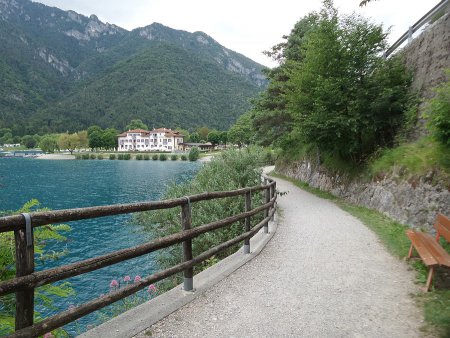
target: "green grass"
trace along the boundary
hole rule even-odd
[[[298,187],[315,195],[321,198],[331,200],[341,208],[357,218],[369,228],[376,233],[389,252],[395,256],[402,259],[407,256],[410,242],[405,234],[405,230],[409,228],[393,220],[377,211],[364,207],[355,205],[324,191],[311,187],[307,183],[296,180],[277,173],[271,172],[270,176],[281,178],[290,182]],[[433,288],[430,292],[422,294],[417,296],[418,301],[423,307],[426,324],[423,328],[423,330],[442,337],[450,337],[450,290],[445,286],[438,290]],[[410,263],[416,272],[417,280],[418,283],[425,283],[428,271],[425,265],[420,260],[414,260]],[[450,252],[450,245],[442,243],[445,248]],[[435,277],[435,282],[439,283],[439,272]]]
[[[401,176],[407,178],[425,176],[431,171],[433,171],[433,180],[443,181],[447,186],[450,182],[450,151],[429,137],[425,137],[415,142],[403,144],[395,148],[383,150],[378,157],[371,162],[369,166],[370,173],[374,177],[382,177],[395,172]]]

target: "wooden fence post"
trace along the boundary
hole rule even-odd
[[[273,181],[273,185],[271,185],[270,194],[271,201],[275,196],[276,194],[276,183],[277,182]],[[271,221],[274,221],[274,215],[276,214],[273,214],[271,218]],[[275,209],[275,203],[274,203],[271,209],[271,210]]]
[[[265,192],[265,202],[266,204],[270,202],[270,187],[266,187]],[[264,218],[267,218],[269,214],[270,207],[264,210]],[[268,228],[268,220],[264,226],[264,232],[265,234],[269,233]],[[265,180],[265,184],[267,181],[268,180]]]
[[[187,230],[191,229],[191,207],[190,202],[188,197],[188,203],[182,205],[182,229]],[[186,291],[193,291],[193,267],[184,270],[184,284],[183,289]],[[187,240],[183,241],[183,260],[184,262],[192,260],[193,256],[192,251],[192,238]]]
[[[245,210],[246,212],[251,211],[252,207],[251,206],[251,191],[247,191],[245,195]],[[250,252],[250,238],[246,238],[244,242],[244,254],[249,254]],[[251,229],[251,216],[249,216],[245,218],[245,232],[249,232]]]
[[[27,214],[23,214],[27,224],[26,228],[14,231],[15,241],[16,277],[28,275],[34,272],[34,248],[33,235],[30,216]],[[16,293],[16,303],[15,326],[15,331],[33,325],[34,311],[34,288],[28,288],[17,292]]]

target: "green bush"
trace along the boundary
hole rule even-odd
[[[156,161],[157,159],[158,161],[158,155],[157,154],[153,154],[152,156],[152,160]]]
[[[160,154],[159,156],[159,160],[162,161],[166,161],[167,159],[167,155],[165,154]]]
[[[143,160],[143,155],[139,154],[137,155],[136,155],[135,159],[138,160]]]
[[[194,179],[184,184],[172,184],[168,189],[163,198],[168,199],[191,195],[209,191],[221,191],[232,190],[248,186],[260,185],[261,166],[264,162],[264,153],[261,148],[252,148],[240,150],[228,150],[213,158],[211,162],[202,167]],[[192,210],[192,226],[194,227],[224,218],[244,211],[244,202],[242,197],[231,197],[218,200],[204,201],[195,204]],[[137,221],[148,229],[152,234],[152,239],[181,231],[179,226],[180,218],[179,209],[174,208],[143,213],[135,216]],[[221,229],[198,237],[193,240],[193,252],[195,256],[218,244],[230,239],[242,233],[242,223],[236,223]],[[158,262],[162,268],[168,267],[179,261],[181,252],[174,246],[157,255]],[[253,206],[261,205],[263,198],[262,193],[253,193],[252,198]],[[217,255],[219,259],[233,252],[233,249]],[[259,215],[251,218],[254,225],[263,216]],[[206,263],[194,268],[197,272],[208,266]]]
[[[173,161],[177,161],[178,160],[178,156],[176,154],[172,154],[171,156],[171,160]]]
[[[34,229],[35,260],[36,267],[39,271],[45,268],[48,261],[55,261],[66,255],[68,252],[64,243],[67,241],[65,234],[72,229],[66,224],[54,224],[43,227],[38,227]],[[63,301],[68,301],[69,297],[73,297],[75,293],[68,281],[57,285],[49,285],[37,288],[34,292],[35,311],[34,317],[44,319],[42,315],[38,312],[48,307],[54,307],[56,302],[62,300],[58,297],[68,298]],[[15,256],[14,233],[11,231],[0,234],[0,283],[14,278],[16,273],[15,264]],[[4,295],[0,298],[0,307],[1,311],[0,320],[0,334],[3,336],[14,333],[15,297],[14,293],[10,294]],[[46,211],[46,209],[41,209],[38,201],[34,199],[29,201],[18,211],[0,211],[0,215],[5,215],[28,213],[38,211]],[[62,328],[52,332],[56,337],[68,337],[69,335]]]
[[[104,158],[102,154],[98,154],[97,157],[98,160],[103,160]]]
[[[90,159],[95,159],[98,157],[94,154],[90,154]]]
[[[116,159],[116,155],[114,154],[110,154],[109,157],[110,160],[115,160]]]
[[[189,160],[192,161],[196,161],[198,160],[200,156],[200,152],[199,148],[195,147],[193,147],[190,151],[188,155]]]
[[[81,156],[83,160],[88,160],[90,158],[89,154],[82,154]]]
[[[131,154],[127,153],[126,155],[125,153],[123,159],[126,160],[130,160],[131,158]]]
[[[427,126],[431,131],[434,138],[446,147],[450,148],[450,80],[448,80],[436,88],[436,96],[429,101],[427,106],[426,115],[429,118]],[[450,69],[448,69],[446,73],[449,78],[450,78]]]
[[[124,160],[124,154],[118,154],[117,159],[120,160]]]
[[[182,156],[180,157],[182,161],[187,161],[187,159],[188,159],[186,155],[182,154],[184,155],[180,155]]]
[[[78,160],[82,159],[82,156],[80,154],[76,154],[75,157],[76,160]]]

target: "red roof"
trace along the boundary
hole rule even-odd
[[[170,137],[183,137],[185,136],[179,133],[181,132],[171,130],[170,128],[158,128],[151,131],[149,132],[152,133],[165,133],[165,136]]]
[[[179,133],[181,132],[170,130],[172,129],[164,128],[158,128],[151,131],[140,129],[129,130],[118,135],[116,136],[119,137],[125,137],[130,133],[140,133],[146,135],[148,135],[152,133],[165,133],[165,136],[170,137],[183,137],[185,136]]]
[[[125,133],[144,133],[148,134],[149,132],[148,130],[140,129],[136,129],[132,130],[129,130]]]

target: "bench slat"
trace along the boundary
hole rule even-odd
[[[411,241],[416,250],[421,258],[425,264],[425,265],[430,266],[438,265],[439,263],[438,262],[424,245],[418,232],[416,232],[412,230],[407,230],[406,233],[408,237]]]
[[[445,216],[442,214],[438,214],[436,221],[434,225],[434,226],[439,234],[443,236],[449,243],[450,241],[450,219]]]
[[[450,268],[450,254],[446,252],[444,248],[435,240],[435,238],[428,234],[424,233],[419,233],[419,235],[423,244],[426,248],[436,260],[437,261],[439,265],[449,266]]]

